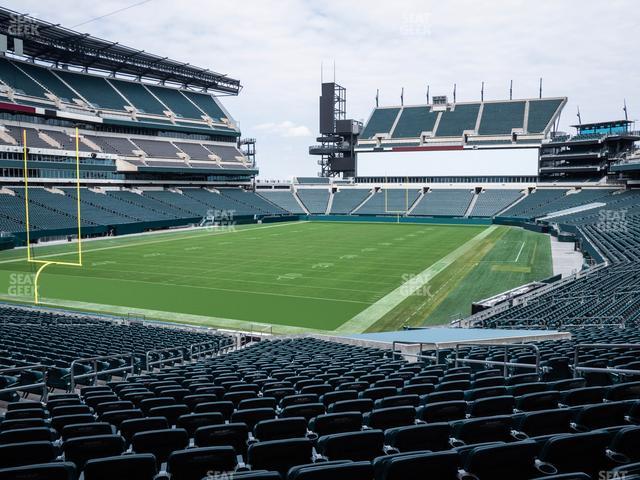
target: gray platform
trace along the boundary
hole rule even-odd
[[[495,344],[518,343],[549,340],[562,340],[571,338],[571,333],[552,330],[524,330],[502,329],[476,329],[435,327],[422,329],[375,333],[346,335],[342,336],[321,336],[325,339],[348,344],[387,349],[391,349],[396,341],[396,348],[407,353],[416,351],[422,343],[423,348],[452,348],[459,344],[468,343],[480,343]]]

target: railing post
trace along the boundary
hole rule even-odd
[[[505,345],[504,348],[504,361],[503,372],[503,376],[506,377],[508,373],[508,368],[507,364],[509,359],[508,354],[508,345]]]
[[[43,365],[43,389],[41,401],[45,403],[47,402],[48,396],[48,388],[47,384],[48,378],[48,370],[45,365],[44,367]]]
[[[73,360],[71,363],[70,368],[70,392],[73,392],[75,389],[75,375],[74,373],[77,360]]]
[[[98,375],[97,360],[93,360],[93,367],[95,376],[93,378],[92,385],[96,386],[98,379]]]

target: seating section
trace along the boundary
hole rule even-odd
[[[355,211],[360,215],[386,215],[403,214],[408,211],[419,196],[419,191],[414,189],[381,189],[372,196],[360,207]]]
[[[293,214],[304,214],[304,211],[294,196],[293,191],[289,190],[259,190],[257,193],[268,201]]]
[[[365,139],[370,138],[379,133],[389,133],[392,128],[400,110],[400,108],[376,108],[373,112],[371,117],[364,128],[363,132],[361,133],[360,138]]]
[[[236,188],[219,189],[219,193],[195,188],[184,189],[180,192],[167,190],[153,190],[138,192],[127,190],[107,190],[99,191],[82,188],[80,195],[83,227],[113,226],[141,222],[168,221],[189,224],[201,220],[212,210],[232,212],[234,216],[277,215],[290,214],[289,210],[284,209],[255,193]],[[31,231],[44,230],[77,229],[77,195],[75,187],[49,190],[39,187],[30,187],[28,191]],[[0,194],[0,231],[17,233],[25,231],[24,187],[20,186],[8,187],[14,194]]]
[[[406,137],[411,138],[420,137],[422,132],[433,132],[438,114],[437,112],[432,112],[429,107],[425,106],[419,107],[407,107],[403,108],[399,119],[393,131],[392,138],[402,138]]]
[[[41,86],[13,64],[13,63],[3,57],[0,61],[0,79],[5,84],[11,87],[19,93],[35,97],[44,97],[45,91]]]
[[[328,205],[330,193],[328,189],[323,189],[299,188],[296,193],[311,215],[312,214],[325,214]]]
[[[223,119],[227,118],[227,116],[214,98],[210,95],[200,93],[191,91],[184,91],[181,93],[196,105],[196,106],[215,121],[220,121]]]
[[[72,103],[76,99],[80,99],[80,95],[72,90],[57,76],[50,70],[30,63],[14,62],[14,65],[45,88],[49,92],[63,101],[67,103]],[[45,97],[44,91],[42,94],[35,95],[31,94],[32,96],[41,97]]]
[[[465,131],[474,131],[476,126],[477,119],[479,112],[480,104],[456,104],[455,109],[442,112],[436,133],[436,137],[461,137]]]
[[[58,77],[70,86],[92,105],[99,109],[119,110],[123,111],[125,106],[131,106],[107,81],[106,78],[60,70],[55,72]]]
[[[473,190],[453,189],[433,189],[427,192],[411,212],[411,216],[464,216],[469,206],[474,195]]]
[[[640,300],[635,293],[640,285],[637,264],[640,260],[640,195],[637,191],[615,192],[595,189],[565,196],[556,192],[543,194],[539,191],[529,196],[539,198],[530,202],[518,212],[525,218],[546,215],[549,210],[556,211],[570,205],[576,205],[582,197],[586,203],[599,202],[602,206],[562,216],[554,216],[542,224],[553,222],[561,232],[578,232],[582,237],[582,250],[599,265],[583,271],[577,277],[554,285],[540,293],[535,291],[516,305],[499,312],[486,311],[480,325],[493,328],[508,327],[564,328],[568,325],[635,325],[640,319]],[[508,216],[524,202],[526,198],[503,215]],[[597,335],[589,339],[593,342],[598,341]]]
[[[560,106],[563,100],[555,99],[548,100],[543,99],[539,100],[530,100],[529,103],[528,122],[527,131],[530,133],[544,132],[551,122],[553,116]]]
[[[522,101],[518,102],[488,102],[484,104],[481,121],[478,131],[478,135],[511,135],[512,129],[516,128],[521,129],[524,125],[524,115],[526,102]]]
[[[597,478],[600,473],[611,475],[640,461],[635,442],[640,434],[640,382],[605,373],[610,385],[593,376],[574,378],[569,368],[563,368],[560,359],[571,359],[574,343],[602,333],[586,329],[574,340],[538,342],[542,361],[540,374],[515,366],[503,371],[483,365],[456,366],[454,350],[439,350],[439,361],[396,359],[390,351],[335,343],[311,338],[268,340],[218,356],[168,365],[119,379],[107,379],[72,392],[51,394],[46,402],[11,399],[0,423],[0,478],[8,478],[114,478],[152,480],[159,470],[172,478],[203,479],[209,472],[241,478],[293,480],[336,478],[340,479],[387,480],[414,478],[417,472],[445,480],[471,475],[478,479]],[[464,346],[458,354],[461,359],[502,357],[505,349],[493,346]],[[585,355],[612,359],[638,355],[638,351],[621,348],[614,352],[596,348],[585,351]],[[640,340],[636,330],[625,331],[605,333],[606,340]],[[510,349],[509,360],[520,365],[530,363],[525,357],[530,349]],[[168,341],[174,330],[146,327],[144,338],[162,333]],[[50,329],[60,318],[49,318],[42,325]],[[69,331],[69,326],[57,325],[53,332],[60,330]],[[11,319],[24,313],[6,311]],[[94,329],[102,322],[87,320]],[[549,474],[572,474],[568,477],[554,477]],[[226,337],[213,335],[219,343]]]
[[[577,192],[560,189],[538,189],[519,202],[511,208],[504,212],[501,216],[508,217],[532,218],[539,217],[553,213],[597,202],[607,202],[612,194],[616,190],[610,189],[592,188],[594,189],[583,189]]]
[[[349,214],[365,200],[372,192],[368,189],[347,189],[343,188],[333,194],[333,199],[330,213],[333,214],[344,215]]]
[[[210,94],[171,88],[61,69],[51,69],[41,65],[14,60],[0,59],[0,81],[10,87],[19,95],[36,99],[15,99],[20,103],[53,107],[51,94],[77,109],[85,108],[89,110],[102,109],[128,112],[133,108],[142,116],[137,120],[159,123],[170,122],[166,112],[176,117],[203,122],[203,115],[207,115],[222,128],[228,129],[228,116],[216,100]],[[200,127],[204,128],[205,124],[201,123]]]
[[[491,101],[475,103],[455,103],[446,108],[428,105],[403,107],[381,107],[375,109],[360,138],[364,140],[370,139],[376,134],[391,134],[390,139],[419,139],[423,133],[431,132],[434,137],[460,137],[466,132],[474,135],[487,136],[510,136],[515,128],[520,133],[540,135],[547,131],[562,104],[563,99],[555,99],[542,99],[503,101]],[[512,139],[469,139],[469,144],[487,145],[491,143],[497,144],[510,144]],[[389,142],[386,146],[401,146]],[[525,143],[532,140],[522,139]]]
[[[149,85],[145,87],[165,105],[167,105],[177,116],[187,118],[196,119],[200,119],[204,113],[193,103],[178,90],[170,89],[165,87]]]
[[[136,138],[132,141],[139,149],[144,151],[149,157],[154,158],[176,159],[179,151],[171,142]]]
[[[264,214],[271,215],[288,214],[287,210],[283,209],[264,199],[258,194],[238,188],[226,188],[218,190],[222,195],[234,200],[239,203],[247,207],[256,214]]]
[[[155,97],[142,85],[143,84],[116,79],[108,79],[107,81],[122,95],[128,99],[129,101],[139,112],[157,115],[164,115],[164,111],[170,110]]]
[[[478,194],[478,197],[470,214],[471,217],[493,217],[523,196],[522,192],[520,190],[510,189],[487,189]]]
[[[563,198],[567,193],[568,189],[544,189],[540,188],[531,193],[519,202],[500,215],[506,217],[513,217],[532,218],[548,211],[547,205],[551,204]]]

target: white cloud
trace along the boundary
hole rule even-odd
[[[283,137],[310,137],[312,134],[310,129],[303,125],[297,125],[290,121],[287,120],[279,123],[267,122],[255,126],[253,129],[273,134]]]
[[[379,87],[381,105],[398,104],[401,87],[405,88],[405,104],[424,103],[427,84],[432,95],[451,94],[455,82],[459,101],[479,99],[481,82],[485,81],[485,99],[508,99],[510,79],[514,81],[514,98],[537,97],[538,79],[544,76],[544,95],[570,97],[561,120],[561,129],[570,130],[578,104],[584,121],[597,121],[620,117],[625,96],[633,120],[640,109],[640,66],[633,58],[633,44],[626,39],[640,25],[640,11],[635,0],[588,1],[580,0],[494,0],[486,3],[475,0],[393,0],[281,0],[276,7],[262,0],[244,0],[240,9],[237,2],[152,0],[148,3],[79,27],[80,31],[240,78],[244,87],[240,95],[221,99],[233,117],[240,122],[244,136],[257,137],[257,157],[263,177],[314,176],[319,168],[307,149],[317,131],[320,84],[320,63],[324,60],[326,79],[332,75],[332,63],[336,60],[336,81],[347,88],[347,117],[367,119],[374,105],[375,92]],[[34,13],[50,22],[71,26],[131,4],[126,0],[104,2],[20,0],[5,0],[4,5],[18,11]],[[259,127],[268,124],[279,132]]]

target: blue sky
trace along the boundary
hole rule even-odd
[[[321,62],[325,64],[325,79],[332,79],[335,60],[337,82],[347,88],[348,116],[365,121],[373,108],[376,89],[380,89],[381,105],[398,104],[401,87],[405,88],[405,104],[424,103],[427,83],[432,93],[450,95],[455,82],[458,101],[479,99],[481,82],[485,80],[485,99],[508,99],[509,80],[514,80],[514,98],[536,97],[539,77],[544,77],[544,96],[569,96],[561,124],[565,130],[576,121],[575,111],[579,105],[584,122],[621,118],[623,99],[627,100],[631,120],[635,120],[640,112],[640,70],[635,39],[640,23],[640,11],[635,0],[585,1],[479,1],[377,0],[282,0],[275,2],[248,0],[240,2],[151,0],[146,3],[77,27],[80,31],[228,74],[242,81],[244,88],[239,96],[222,100],[241,126],[244,136],[256,136],[260,177],[285,179],[298,175],[315,176],[318,169],[315,159],[308,156],[307,147],[314,142],[317,131]],[[134,0],[92,2],[69,0],[51,2],[23,0],[3,2],[6,7],[71,27],[138,2]],[[474,173],[474,163],[462,153],[459,160],[451,162],[451,174]],[[496,173],[506,173],[504,162],[495,162]]]

